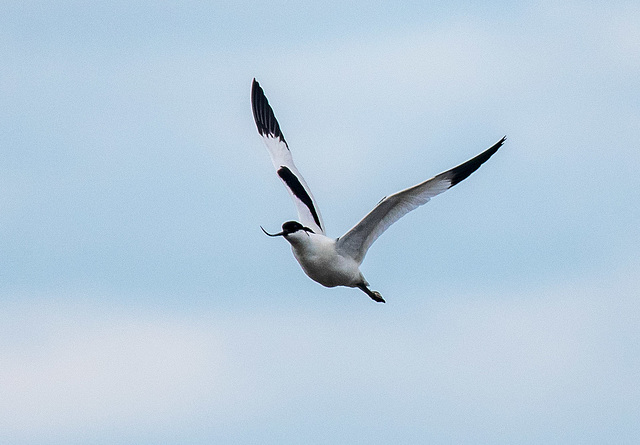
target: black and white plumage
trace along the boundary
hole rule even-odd
[[[366,216],[344,235],[337,239],[327,237],[320,212],[308,186],[294,164],[291,154],[272,109],[258,82],[253,79],[251,98],[253,113],[257,128],[269,151],[273,165],[295,203],[300,221],[289,221],[284,223],[281,232],[274,234],[265,233],[271,236],[283,236],[291,245],[294,256],[309,277],[327,287],[341,286],[358,287],[376,302],[384,302],[380,294],[370,289],[359,268],[370,246],[385,230],[404,215],[427,202],[433,197],[447,190],[468,177],[493,155],[505,142],[506,136],[483,152],[466,162],[419,184],[383,198]]]
[[[296,206],[301,223],[305,226],[311,228],[316,234],[324,234],[324,225],[314,198],[304,179],[295,166],[287,143],[284,138],[274,114],[258,82],[254,79],[252,87],[252,105],[253,113],[259,134],[262,136],[270,154],[271,159],[278,175],[284,183]]]

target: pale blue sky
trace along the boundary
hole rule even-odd
[[[637,443],[640,439],[640,260],[636,251],[640,241],[640,5],[636,2],[402,2],[179,2],[10,2],[0,5],[0,341],[0,442],[17,444],[298,443]],[[506,146],[466,181],[399,221],[373,245],[361,270],[388,303],[377,305],[356,289],[325,289],[304,276],[284,240],[267,238],[258,227],[276,230],[296,213],[271,164],[253,123],[248,95],[253,76],[262,84],[297,161],[321,208],[329,235],[342,235],[383,197],[467,160],[507,134]]]

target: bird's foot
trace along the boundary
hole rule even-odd
[[[386,301],[382,298],[381,294],[377,291],[371,291],[370,295],[369,293],[370,298],[379,303],[386,303]]]
[[[385,303],[385,300],[384,300],[379,292],[370,290],[365,282],[357,285],[357,287],[367,294],[371,299],[379,303]]]

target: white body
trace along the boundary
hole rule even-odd
[[[336,240],[323,235],[302,231],[298,231],[285,237],[290,243],[294,256],[304,271],[310,278],[326,287],[344,286],[355,287],[361,284],[367,284],[359,269],[359,263],[351,257],[339,254],[336,248]]]

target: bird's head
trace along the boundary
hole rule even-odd
[[[261,226],[262,231],[267,235],[273,237],[282,236],[290,242],[296,241],[299,237],[305,237],[309,235],[309,233],[314,233],[312,229],[304,226],[300,223],[296,221],[286,221],[282,226],[282,231],[278,233],[273,234],[268,232]]]

